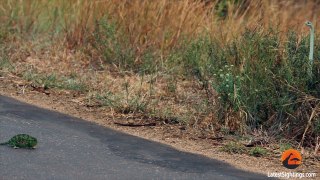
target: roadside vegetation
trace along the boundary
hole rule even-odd
[[[268,0],[264,1],[234,0],[219,0],[215,1],[195,0],[173,1],[159,0],[155,1],[143,0],[108,0],[104,1],[92,0],[40,0],[1,0],[0,5],[0,76],[5,77],[10,73],[32,83],[32,87],[53,88],[76,91],[84,96],[83,104],[101,106],[120,114],[128,114],[173,124],[180,124],[200,132],[209,137],[234,136],[251,136],[247,139],[263,138],[264,144],[283,141],[291,142],[296,147],[310,147],[316,153],[320,148],[320,44],[318,24],[320,15],[318,10],[320,5],[315,1]],[[312,76],[308,76],[309,29],[303,24],[308,20],[312,21],[316,28],[314,63],[312,70]],[[264,156],[269,152],[261,147],[255,147],[247,151],[243,144],[228,143],[221,150],[233,153],[247,153],[254,156]],[[278,148],[284,148],[287,144]]]

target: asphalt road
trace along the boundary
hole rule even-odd
[[[83,120],[59,113],[43,109],[17,101],[11,98],[0,96],[0,142],[5,141],[16,134],[26,133],[38,138],[38,144],[37,149],[33,150],[21,149],[15,149],[5,146],[0,146],[0,180],[7,180],[19,179],[32,180],[39,180],[46,179],[65,180],[128,179],[205,179],[266,179],[266,176],[242,171],[234,168],[222,162],[210,159],[197,155],[178,151],[165,145],[135,137],[103,127],[97,125]]]

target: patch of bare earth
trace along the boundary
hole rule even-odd
[[[21,78],[13,74],[9,74],[3,77],[0,77],[0,94],[7,96],[44,108],[71,115],[110,128],[143,138],[169,145],[179,150],[203,155],[215,159],[223,161],[232,165],[239,169],[266,174],[269,172],[291,172],[283,167],[280,161],[280,153],[265,157],[259,157],[259,158],[241,154],[231,154],[223,152],[220,149],[224,143],[228,141],[228,139],[218,139],[201,137],[196,131],[190,128],[176,124],[158,123],[154,126],[141,126],[137,127],[121,126],[114,124],[114,122],[130,122],[130,114],[124,115],[116,113],[111,111],[107,111],[104,107],[97,107],[88,105],[83,103],[81,99],[85,99],[85,95],[74,91],[54,89],[45,90],[46,92],[35,89],[27,82]],[[310,157],[306,154],[302,165],[297,168],[294,172],[315,172],[319,174],[320,165],[319,160]],[[135,115],[135,121],[139,120]]]

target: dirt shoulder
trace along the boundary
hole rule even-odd
[[[8,76],[0,78],[0,94],[7,96],[44,108],[71,115],[110,128],[136,136],[169,145],[179,150],[203,155],[207,157],[223,161],[232,165],[240,169],[266,174],[269,172],[291,172],[282,166],[280,159],[281,154],[276,154],[271,156],[261,157],[254,157],[243,154],[231,154],[221,151],[221,148],[229,139],[217,139],[203,138],[195,133],[191,130],[177,124],[158,124],[155,126],[146,126],[132,127],[116,125],[114,122],[126,122],[130,121],[130,114],[126,115],[116,115],[102,107],[92,107],[82,104],[80,99],[83,98],[81,94],[71,91],[55,89],[50,89],[45,92],[38,91],[33,88],[26,82],[17,76],[13,75],[8,75]],[[319,160],[313,159],[306,156],[303,164],[293,171],[296,172],[315,172],[319,174],[320,166]]]

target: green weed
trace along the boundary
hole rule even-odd
[[[87,90],[87,89],[86,85],[85,85],[78,80],[73,78],[59,77],[55,74],[47,74],[49,75],[44,74],[40,74],[31,69],[23,73],[23,78],[34,83],[36,86],[40,86],[44,88],[44,89],[55,88],[71,90],[83,92]]]
[[[4,69],[10,70],[14,69],[14,66],[13,65],[4,54],[3,56],[5,57],[0,57],[0,70],[6,70]]]
[[[223,146],[221,150],[225,152],[237,154],[241,154],[246,152],[246,150],[244,146],[240,143],[234,142],[229,142]]]
[[[266,149],[259,147],[255,147],[253,148],[249,151],[249,155],[257,157],[265,156],[266,155],[268,151]]]

